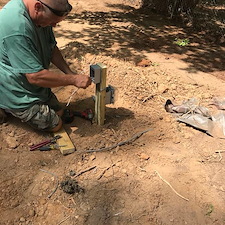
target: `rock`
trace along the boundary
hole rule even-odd
[[[19,204],[20,204],[18,200],[12,200],[10,204],[12,208],[17,208],[15,207],[19,206]]]
[[[142,67],[147,67],[152,65],[152,62],[150,60],[144,59],[142,60],[135,65]]]
[[[40,205],[45,205],[47,201],[45,200],[47,199],[43,199],[43,198],[39,200]]]
[[[170,116],[166,116],[164,119],[165,122],[173,122],[174,119]]]
[[[91,155],[89,159],[92,161],[96,159],[96,156],[95,155]]]
[[[30,211],[29,209],[29,216],[33,217],[34,215],[35,217],[35,210],[31,209]]]
[[[192,136],[192,134],[188,133],[184,133],[184,135],[183,135],[185,139],[190,139]]]
[[[162,140],[162,136],[159,135],[158,140]]]
[[[46,210],[45,208],[41,208],[39,209],[37,214],[39,215],[37,216],[43,216],[45,214]]]
[[[70,170],[69,173],[70,176],[75,176],[76,174],[77,173],[73,170]]]
[[[21,217],[20,220],[20,222],[25,222],[26,221],[24,217]]]
[[[173,138],[173,143],[177,144],[181,142],[181,141],[178,137],[174,137],[176,138]]]
[[[206,99],[211,98],[211,93],[203,93],[202,96],[203,99]]]
[[[12,131],[8,134],[10,137],[14,137],[15,135],[15,131]]]
[[[16,138],[8,136],[7,135],[6,139],[5,139],[9,147],[9,148],[14,149],[18,147],[20,143],[16,140]]]
[[[173,90],[176,90],[177,89],[177,85],[175,84],[171,84],[170,88]]]
[[[158,89],[159,93],[164,93],[168,91],[168,87],[167,86],[163,84],[159,84]]]
[[[151,157],[145,153],[140,153],[139,156],[140,160],[141,159],[147,160]]]

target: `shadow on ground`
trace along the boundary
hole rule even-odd
[[[56,37],[64,36],[72,41],[64,48],[64,53],[66,58],[72,59],[77,57],[81,57],[87,53],[96,54],[103,54],[107,56],[118,58],[125,60],[137,62],[146,57],[144,53],[159,52],[169,55],[178,54],[182,60],[188,63],[187,71],[193,71],[193,68],[205,72],[223,71],[224,67],[223,63],[225,59],[225,48],[207,39],[204,31],[194,31],[193,28],[184,28],[176,22],[176,23],[152,12],[147,13],[141,9],[137,10],[129,6],[121,5],[110,5],[114,8],[126,8],[127,12],[117,12],[113,11],[109,12],[91,12],[85,11],[80,14],[71,14],[67,19],[69,23],[78,23],[82,24],[86,23],[90,24],[80,32],[69,30],[63,30],[56,32]],[[179,46],[174,43],[174,39],[189,39],[190,43],[188,46]],[[81,38],[86,42],[74,41]]]
[[[75,116],[73,122],[64,125],[68,133],[74,132],[73,133],[83,137],[95,136],[97,134],[101,134],[102,130],[110,128],[116,131],[121,129],[125,120],[130,120],[134,118],[134,113],[130,110],[126,108],[122,107],[115,108],[107,107],[106,105],[105,120],[104,125],[100,126],[96,124],[95,120],[94,118],[92,123],[91,121],[78,117]],[[92,109],[93,113],[95,112],[95,107],[92,98],[88,98],[81,100],[71,104],[69,107],[72,111],[74,108],[76,112],[77,111],[81,112],[88,108]],[[72,126],[78,128],[74,131],[72,131]]]

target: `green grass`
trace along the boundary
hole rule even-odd
[[[182,46],[186,46],[190,43],[189,39],[179,39],[177,37],[173,43],[175,44],[184,47]]]

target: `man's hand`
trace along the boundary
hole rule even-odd
[[[85,75],[75,75],[74,78],[75,78],[75,82],[74,84],[76,87],[86,89],[91,83],[92,82],[90,77]]]

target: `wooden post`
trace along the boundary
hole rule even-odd
[[[95,121],[97,124],[98,125],[103,125],[105,121],[105,106],[106,88],[106,79],[107,69],[106,65],[105,65],[101,63],[96,64],[101,68],[101,73],[100,75],[101,79],[100,83],[96,84],[96,89],[95,98],[96,96],[95,103]]]

